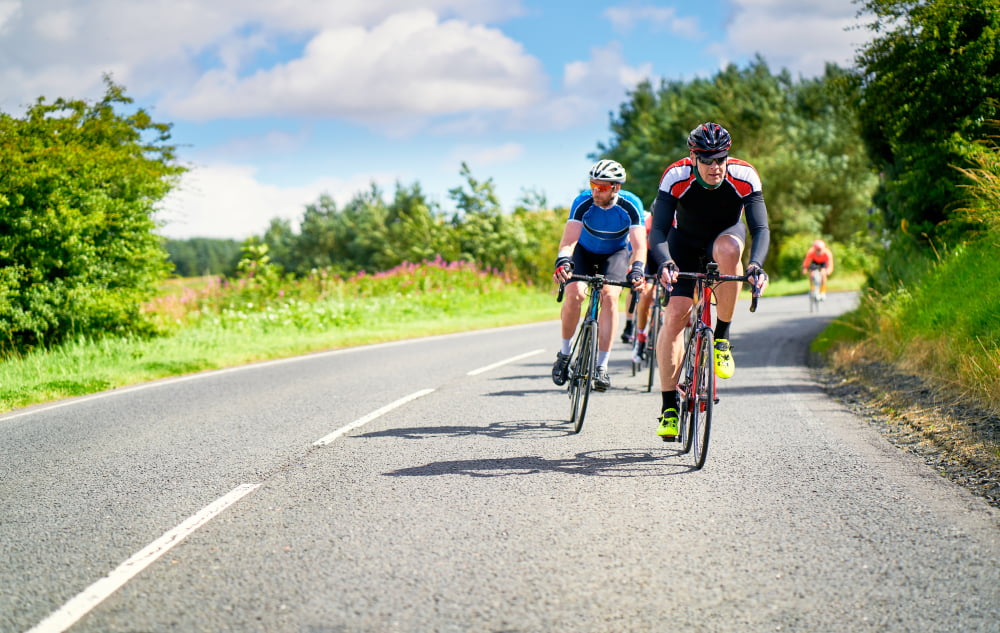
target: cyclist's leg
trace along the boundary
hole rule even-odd
[[[552,380],[557,385],[563,385],[567,381],[569,364],[573,338],[580,319],[582,305],[586,297],[587,285],[581,282],[573,282],[566,285],[560,314],[561,324],[561,338],[560,349],[557,353],[552,369]],[[573,252],[573,262],[574,270],[584,274],[593,266],[590,262],[590,255],[578,245]]]
[[[683,352],[683,332],[689,321],[693,302],[690,296],[677,295],[672,293],[670,301],[664,310],[664,322],[657,339],[656,346],[656,353],[660,368],[660,376],[661,390],[667,392],[676,390],[677,383]]]
[[[622,288],[618,286],[605,285],[602,290],[601,301],[601,309],[598,322],[599,326],[598,347],[601,352],[610,352],[613,335],[617,331],[618,321],[618,301]],[[617,252],[602,256],[604,261],[597,266],[597,272],[612,280],[624,280],[628,272],[628,265],[629,255],[628,250],[623,248]],[[606,360],[604,366],[607,367]]]
[[[668,392],[676,390],[677,381],[683,349],[683,332],[689,321],[694,291],[694,280],[681,279],[675,283],[670,293],[670,301],[664,309],[664,321],[657,340],[656,354],[660,365],[660,380],[662,392]],[[676,230],[671,230],[667,238],[670,251],[679,269],[685,272],[695,272],[700,263],[700,259],[707,246],[699,241]]]
[[[715,292],[716,299],[715,348],[715,372],[722,378],[729,378],[735,373],[735,366],[729,344],[729,331],[740,289],[739,283],[723,283],[716,287]],[[715,240],[712,247],[712,257],[719,265],[720,273],[728,275],[742,275],[742,254],[746,239],[746,228],[742,221],[722,232]]]
[[[719,273],[726,275],[742,275],[742,254],[746,241],[746,229],[744,223],[740,222],[721,233],[714,241],[712,248],[712,259],[719,264]],[[728,323],[732,321],[740,288],[739,284],[733,283],[723,283],[716,288],[715,293],[717,301],[717,318]]]

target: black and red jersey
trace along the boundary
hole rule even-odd
[[[753,241],[749,260],[762,264],[769,248],[769,230],[760,177],[754,167],[748,162],[730,157],[727,162],[726,176],[718,188],[709,189],[698,183],[695,173],[695,166],[690,158],[683,158],[668,167],[661,178],[658,194],[653,206],[653,224],[650,234],[650,248],[658,264],[671,259],[665,236],[670,230],[675,229],[694,238],[707,243],[745,217]]]

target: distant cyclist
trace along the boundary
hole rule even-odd
[[[827,280],[828,276],[833,272],[834,266],[834,259],[832,251],[827,247],[824,241],[820,239],[813,242],[802,263],[802,271],[804,275],[808,275],[810,267],[815,267],[820,270],[822,277],[822,282],[819,290],[820,296],[820,300],[825,300],[826,296]]]
[[[768,284],[762,265],[768,251],[770,234],[760,178],[752,164],[728,156],[732,141],[729,132],[717,123],[707,122],[693,129],[688,138],[689,155],[669,166],[662,176],[657,196],[652,207],[653,222],[650,234],[650,250],[657,263],[661,281],[672,289],[656,351],[660,366],[662,404],[657,433],[667,439],[677,438],[678,429],[677,381],[683,354],[683,331],[688,322],[693,303],[694,280],[677,280],[678,271],[697,272],[702,258],[718,263],[720,274],[742,275],[742,254],[746,245],[748,225],[753,240],[747,269],[761,290]],[[729,378],[736,372],[728,334],[739,291],[739,284],[729,283],[717,287],[715,369],[719,378]]]
[[[602,274],[613,280],[627,280],[640,289],[644,281],[644,257],[647,251],[643,204],[638,197],[622,188],[626,180],[626,173],[622,165],[615,161],[604,159],[594,164],[589,172],[590,190],[582,193],[574,200],[560,242],[553,279],[560,283],[568,280],[573,273],[584,275]],[[588,287],[583,282],[574,282],[567,285],[561,312],[561,347],[552,369],[553,383],[563,385],[567,380],[572,342]],[[593,388],[597,391],[606,391],[611,385],[607,369],[612,341],[618,323],[618,300],[621,288],[617,286],[603,286],[598,327],[598,353]]]

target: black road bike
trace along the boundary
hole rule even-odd
[[[583,282],[587,284],[589,299],[583,321],[577,333],[572,347],[567,389],[571,404],[571,421],[574,433],[579,433],[583,425],[596,368],[598,348],[598,317],[600,309],[600,296],[603,286],[608,285],[632,288],[632,283],[607,279],[604,275],[579,275],[573,274],[567,282],[560,284],[557,301],[562,302],[566,283]],[[634,309],[635,295],[633,295],[630,312]]]

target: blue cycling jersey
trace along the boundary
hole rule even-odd
[[[644,227],[644,208],[640,199],[633,193],[623,190],[619,191],[614,205],[609,208],[603,208],[594,203],[592,193],[588,190],[577,196],[572,205],[568,221],[577,221],[583,224],[579,244],[586,250],[596,254],[610,254],[627,247],[629,243],[628,236],[630,227]]]

